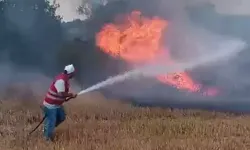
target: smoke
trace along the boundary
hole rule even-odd
[[[49,81],[50,82],[51,78],[43,74],[38,70],[32,69],[21,69],[10,64],[5,62],[0,64],[0,69],[2,72],[0,76],[0,96],[1,100],[9,99],[28,100],[37,100],[37,97],[42,97],[43,92],[46,92]]]
[[[6,63],[1,63],[0,68],[0,69],[3,73],[0,74],[0,99],[3,100],[15,99],[22,100],[30,100],[34,101],[38,100],[38,101],[42,99],[47,91],[52,80],[51,76],[49,76],[45,74],[38,69],[22,68],[16,67],[15,65],[11,65],[11,63],[8,63],[4,62]],[[74,80],[72,81],[71,82],[71,90],[76,91],[80,91],[81,89],[80,85]]]
[[[246,31],[247,18],[246,15],[250,15],[244,5],[250,2],[245,1],[241,1],[241,3],[228,3],[228,1],[215,1],[191,1],[185,2],[176,0],[174,6],[178,5],[179,6],[174,8],[173,12],[179,12],[178,15],[174,16],[170,19],[170,25],[168,30],[166,44],[177,58],[183,60],[194,60],[198,58],[200,54],[207,55],[210,53],[218,53],[221,49],[217,46],[229,42],[230,44],[239,40],[249,43],[249,38],[244,31]],[[238,55],[226,61],[206,65],[206,66],[196,68],[190,71],[193,78],[203,84],[213,85],[221,89],[221,93],[223,96],[224,101],[242,101],[247,101],[248,93],[245,89],[249,87],[248,81],[249,71],[244,67],[249,64],[249,47],[246,47],[245,50]],[[169,8],[172,2],[168,2],[164,1]],[[236,10],[242,10],[240,11],[234,11]]]
[[[57,55],[60,49],[64,39],[60,20],[53,15],[53,6],[49,6],[46,1],[36,0],[27,1],[25,0],[4,0],[0,2],[0,42],[0,68],[1,72],[0,79],[0,86],[1,98],[5,95],[10,95],[13,97],[18,97],[17,91],[18,89],[23,92],[30,91],[30,95],[35,94],[33,95],[43,96],[49,85],[54,75],[63,70],[63,66],[58,66]],[[11,89],[14,91],[10,93],[6,92]],[[19,99],[26,99],[24,97]]]
[[[172,101],[179,100],[190,102],[192,100],[199,102],[212,99],[211,104],[216,105],[222,102],[235,102],[243,105],[247,103],[249,94],[246,90],[249,86],[248,77],[250,72],[245,67],[250,64],[248,47],[243,48],[246,49],[238,53],[232,57],[227,57],[231,48],[234,44],[247,43],[248,45],[249,38],[246,25],[248,25],[247,21],[248,9],[243,8],[249,2],[245,1],[238,5],[224,1],[177,0],[177,1],[164,0],[152,1],[143,1],[138,0],[134,1],[127,1],[125,5],[121,5],[121,11],[115,12],[117,14],[128,13],[132,10],[140,10],[144,16],[158,16],[169,21],[169,25],[164,36],[164,46],[170,50],[171,54],[177,62],[183,62],[187,63],[194,62],[200,62],[201,56],[207,56],[219,54],[225,55],[221,61],[206,64],[201,66],[193,67],[187,71],[194,80],[205,86],[217,87],[220,91],[220,95],[214,98],[199,96],[180,91],[162,84],[152,78],[141,78],[138,80],[126,81],[119,84],[110,86],[103,89],[112,95],[129,98],[141,103],[145,102],[153,104],[158,102],[168,104]],[[110,13],[116,8],[110,9]],[[110,21],[110,17],[105,19]],[[239,10],[240,8],[241,12],[234,10]],[[131,65],[131,69],[135,67]],[[236,49],[236,51],[242,48]],[[149,73],[153,70],[149,70]],[[108,4],[106,8],[108,9]]]
[[[79,95],[108,86],[108,85],[112,85],[117,83],[118,82],[124,81],[127,79],[132,79],[136,78],[139,79],[138,77],[144,76],[147,77],[156,77],[161,74],[169,74],[177,72],[181,72],[183,71],[190,70],[199,66],[205,65],[209,63],[211,64],[211,63],[229,59],[233,56],[237,54],[244,49],[246,45],[243,42],[239,41],[230,41],[230,43],[226,43],[226,46],[222,45],[225,47],[219,49],[221,50],[220,51],[213,54],[195,57],[199,59],[197,59],[189,62],[184,62],[180,63],[176,62],[175,64],[169,65],[168,62],[164,62],[164,60],[155,62],[125,73],[123,74],[112,77],[88,88],[87,89],[80,92],[77,94]]]
[[[249,1],[245,0],[238,1],[234,0],[211,0],[207,2],[210,2],[215,5],[215,8],[216,12],[220,13],[221,14],[238,15],[250,15],[250,12],[248,8],[246,7],[250,4]]]

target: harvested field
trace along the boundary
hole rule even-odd
[[[250,149],[250,117],[248,116],[211,112],[196,110],[185,110],[154,108],[135,108],[128,104],[124,104],[120,102],[113,100],[106,101],[101,95],[90,94],[65,104],[65,108],[67,112],[67,120],[60,126],[56,130],[55,143],[48,143],[43,140],[41,127],[27,139],[27,133],[35,127],[42,117],[39,107],[34,101],[4,101],[0,105],[0,144],[2,150],[78,150],[80,149],[89,150],[157,150],[175,149],[182,150],[193,150],[200,149],[215,150],[219,149],[232,150],[236,149],[239,150]]]

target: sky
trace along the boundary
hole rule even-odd
[[[58,16],[59,15],[62,16],[64,22],[68,22],[72,21],[76,19],[80,19],[82,20],[86,19],[86,16],[80,14],[76,11],[79,6],[85,2],[90,2],[92,4],[96,4],[105,3],[106,0],[55,0],[56,2],[56,3],[60,5],[56,12]],[[48,0],[51,2],[55,1],[53,0]]]

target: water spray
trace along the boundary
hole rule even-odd
[[[246,43],[245,42],[232,40],[227,43],[226,42],[226,47],[224,44],[219,48],[220,50],[216,52],[218,53],[202,56],[195,60],[190,62],[181,62],[169,65],[170,64],[159,63],[149,64],[131,71],[112,77],[109,78],[90,87],[86,89],[79,92],[78,95],[80,95],[99,89],[116,83],[121,82],[127,79],[132,79],[141,76],[150,77],[154,77],[160,74],[168,74],[176,72],[188,70],[204,65],[211,63],[217,62],[218,61],[227,60],[234,56],[240,52],[246,47]]]

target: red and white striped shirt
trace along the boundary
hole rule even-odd
[[[58,75],[53,82],[50,87],[48,91],[44,100],[43,105],[49,108],[57,108],[61,106],[65,100],[66,98],[59,95],[60,92],[64,92],[68,93],[69,91],[69,79],[67,75],[62,73],[63,74]]]

